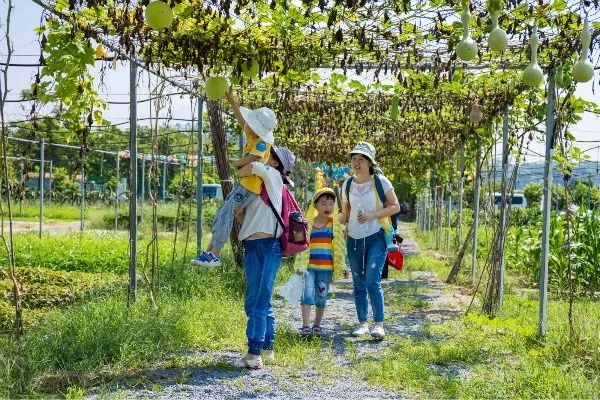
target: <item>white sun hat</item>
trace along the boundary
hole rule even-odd
[[[244,107],[240,107],[240,112],[246,123],[254,133],[267,143],[273,145],[274,143],[274,139],[273,132],[277,125],[277,119],[275,113],[270,109],[266,107],[262,107],[254,110]]]
[[[354,154],[360,154],[367,157],[373,164],[376,164],[375,157],[376,152],[375,148],[372,144],[362,141],[364,142],[358,142],[355,147],[354,147],[350,153],[350,157]]]

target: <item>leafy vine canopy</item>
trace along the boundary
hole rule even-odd
[[[244,100],[254,105],[269,103],[280,115],[280,135],[305,158],[341,162],[345,161],[345,152],[355,140],[367,138],[383,149],[382,160],[387,166],[406,165],[405,157],[421,161],[409,164],[410,173],[420,174],[423,167],[442,160],[462,143],[473,149],[491,131],[482,128],[520,96],[529,97],[519,75],[530,58],[529,40],[535,24],[540,38],[538,62],[546,71],[571,67],[581,50],[582,14],[588,14],[592,21],[591,55],[596,58],[600,40],[599,1],[562,0],[550,1],[521,1],[365,0],[205,0],[165,0],[175,14],[173,24],[165,30],[155,31],[147,26],[143,14],[149,0],[56,0],[55,9],[67,16],[73,28],[83,31],[87,37],[110,39],[120,49],[134,52],[147,62],[179,70],[200,89],[209,76],[225,75],[240,83]],[[465,33],[459,15],[466,7],[470,12],[469,32],[478,50],[476,59],[466,63],[457,58],[455,49]],[[488,50],[487,37],[492,28],[490,11],[499,11],[498,24],[509,36],[507,50],[497,53]],[[252,82],[241,74],[243,63],[258,61],[260,76]],[[395,95],[399,97],[398,116],[391,119],[388,111]],[[364,84],[348,75],[368,77],[374,84]],[[478,107],[482,116],[474,121],[468,117]],[[573,91],[573,83],[564,88]]]

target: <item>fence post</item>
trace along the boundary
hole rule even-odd
[[[166,202],[166,180],[167,168],[167,164],[166,155],[165,158],[163,161],[163,167],[162,186],[162,196],[163,202]]]
[[[129,136],[130,158],[130,188],[129,211],[129,228],[130,254],[129,277],[129,301],[135,301],[137,286],[136,276],[137,258],[137,162],[137,65],[130,61],[130,129]]]
[[[550,225],[551,195],[552,183],[552,158],[554,150],[553,141],[554,143],[555,103],[555,80],[554,71],[549,71],[548,76],[547,105],[546,128],[546,145],[544,175],[543,202],[543,213],[541,259],[539,291],[540,295],[538,336],[545,336],[546,332],[548,275],[549,241]]]
[[[83,219],[85,199],[85,159],[84,150],[82,147],[81,164],[81,190],[80,213],[80,231],[83,232],[84,228],[84,223]]]
[[[40,163],[39,186],[40,201],[39,208],[40,209],[39,216],[39,237],[42,237],[43,224],[44,202],[44,178],[45,170],[44,172],[45,143],[45,139],[42,138],[40,141]]]
[[[196,200],[196,210],[197,214],[196,225],[196,231],[197,247],[196,256],[199,257],[202,252],[202,220],[203,198],[203,123],[203,98],[198,96],[197,103],[197,110],[198,114],[197,121],[198,125],[197,129],[198,141],[198,159],[196,171],[197,175]]]
[[[115,231],[118,230],[118,207],[119,193],[120,169],[120,158],[119,153],[117,150],[116,157],[116,176],[115,197]]]
[[[51,204],[52,200],[52,192],[53,174],[53,162],[51,159],[49,162],[49,169],[50,167],[49,174],[49,204]]]

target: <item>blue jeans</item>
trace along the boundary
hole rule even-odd
[[[305,281],[303,297],[302,296],[301,304],[306,305],[313,305],[317,308],[321,309],[325,309],[329,288],[333,274],[333,270],[318,270],[308,269],[305,276]]]
[[[246,278],[245,311],[248,318],[246,332],[248,343],[248,354],[260,355],[262,349],[273,349],[275,336],[275,320],[271,300],[276,274],[280,266],[281,258],[281,246],[278,238],[263,238],[265,239],[247,240],[243,241],[244,249],[244,266]]]
[[[220,206],[215,214],[212,226],[212,236],[211,241],[213,246],[219,249],[222,249],[229,238],[233,226],[234,214],[234,210],[237,208],[244,208],[254,200],[258,196],[244,187],[238,184]]]
[[[368,321],[368,298],[370,299],[374,321],[377,322],[383,322],[384,318],[384,303],[383,294],[381,286],[381,274],[387,255],[385,238],[382,229],[379,232],[362,239],[347,238],[347,251],[353,278],[354,296],[357,316],[360,323],[364,323]]]

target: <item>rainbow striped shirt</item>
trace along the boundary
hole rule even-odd
[[[310,251],[308,269],[325,270],[333,270],[333,219],[330,218],[324,226],[320,228],[313,226],[310,235]]]

